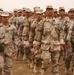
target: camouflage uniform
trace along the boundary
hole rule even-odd
[[[6,26],[8,27],[2,26],[2,31],[4,35],[4,40],[1,42],[4,42],[5,46],[6,44],[4,51],[4,68],[3,66],[4,70],[4,74],[7,75],[11,75],[12,73],[11,74],[12,62],[12,54],[15,52],[14,49],[12,41],[13,34],[13,30],[17,29],[14,27],[16,26],[10,25]]]
[[[33,47],[33,42],[34,38],[33,40],[34,35],[35,34],[31,32],[31,26],[30,28],[29,39],[30,46]],[[30,23],[30,25],[34,22],[32,21],[36,21],[35,20],[34,16],[33,16],[28,19]]]
[[[13,16],[9,19],[9,23],[12,24],[17,28],[18,27],[17,22],[18,24],[18,17]]]
[[[30,28],[32,35],[31,37],[33,40],[32,39],[33,45],[34,52],[33,50],[34,54],[36,54],[34,53],[39,50],[36,48],[41,45],[41,37],[42,39],[41,32],[43,30],[39,30],[40,25],[43,23],[43,20],[39,21],[39,22],[36,20],[32,22],[34,23],[31,24],[31,30]],[[34,69],[34,73],[37,72],[38,72],[36,68],[36,67],[40,67],[37,65],[41,63],[36,63],[36,61],[35,62],[34,66],[35,66]],[[39,52],[39,55],[37,53],[36,58],[35,55],[34,56],[35,58],[34,59],[33,61],[33,58],[32,61],[34,63],[34,60],[35,60],[37,59],[37,56],[39,56],[40,54]],[[39,57],[38,58],[39,59],[41,59],[41,57]],[[39,47],[39,49],[40,49],[40,48]],[[40,61],[41,61],[42,60],[40,60]]]
[[[23,61],[25,58],[25,62],[28,62],[29,64],[30,60],[30,56],[31,58],[30,52],[30,48],[29,41],[28,40],[24,40],[23,38],[22,43],[24,51]]]
[[[17,28],[17,33],[19,41],[22,42],[22,38],[23,28],[24,27],[23,24],[26,18],[22,16],[19,16],[17,20],[18,21],[17,24],[18,25]],[[18,55],[20,52],[20,56],[23,57],[23,53],[22,46],[21,44],[18,48],[19,52],[18,50]]]
[[[18,19],[18,25],[17,30],[18,28],[18,33],[19,37],[22,36],[23,29],[24,25],[23,27],[24,21],[27,19],[22,16],[19,16]]]
[[[13,45],[16,52],[16,54],[14,58],[15,59],[19,58],[18,57],[18,53],[17,53],[19,49],[19,45],[20,47],[19,42],[19,38],[17,32],[17,30],[16,30],[13,35]]]
[[[74,34],[73,33],[74,33],[73,25],[74,26],[74,21],[69,19],[67,24],[69,26],[68,34],[67,34],[67,39],[66,40],[67,40],[67,46],[66,46],[65,67],[66,67],[66,73],[69,73],[69,70],[70,70],[70,63],[71,63],[71,59],[73,63],[72,63],[72,66],[74,66],[73,64],[74,64],[74,58],[73,58],[73,60],[72,60],[72,57],[74,57],[73,52],[74,52],[73,43],[74,42]],[[72,34],[73,34],[73,35]]]
[[[24,24],[23,33],[25,36],[28,36],[29,43],[32,44],[33,42],[32,36],[34,35],[30,32],[31,25],[35,19],[34,20],[34,16],[31,17],[25,19],[27,20],[25,20],[23,26]]]
[[[66,38],[68,28],[67,23],[68,17],[63,17],[65,18],[58,17],[59,27],[60,35],[59,36],[61,40],[62,38],[64,41],[65,43],[66,41],[65,42]],[[59,60],[59,62],[61,58],[63,58],[64,61],[65,55],[65,47],[62,47],[60,53]],[[60,61],[59,64],[60,66]],[[64,57],[62,57],[62,56],[63,56]]]
[[[48,20],[47,18],[45,19],[44,20],[43,24],[40,25],[39,30],[39,32],[40,30],[42,35],[41,44],[41,48],[42,52],[41,57],[43,59],[42,63],[42,67],[44,70],[45,72],[48,67],[49,62],[50,64],[51,58],[51,53],[49,52],[50,46],[50,40],[52,39],[50,39],[52,27],[52,20]],[[42,73],[42,75],[43,75],[43,74]]]
[[[4,57],[3,53],[0,53],[0,75],[2,75],[2,71],[4,64]]]
[[[29,35],[30,27],[30,23],[27,18],[24,22],[24,24],[23,33],[21,33],[25,35],[23,36],[28,36],[29,39]]]
[[[66,26],[66,22],[68,18],[66,17],[63,18],[63,20],[60,16],[58,19],[59,19],[59,23],[60,31],[60,39],[65,39],[66,34],[65,30],[64,30]]]
[[[18,43],[19,39],[18,34],[18,16],[13,15],[10,19],[9,17],[9,24],[11,24],[15,26],[16,27],[16,31],[14,35],[12,36],[14,36],[13,41],[14,39],[14,45],[13,43],[14,48],[16,51],[17,52],[18,52],[19,47]],[[17,58],[17,54],[16,55],[14,58],[15,60]],[[17,11],[17,9],[16,9],[13,11]]]
[[[1,48],[1,44],[4,39],[4,34],[2,33],[4,33],[2,28],[2,24],[0,27],[0,75],[2,75],[2,71],[4,66],[4,50]],[[1,49],[2,49],[2,50],[1,51]]]
[[[52,71],[53,75],[59,75],[59,66],[58,68],[59,64],[58,66],[59,55],[60,57],[61,44],[64,44],[64,40],[60,39],[59,34],[60,34],[59,30],[59,26],[56,25],[59,24],[55,22],[54,24],[53,22],[53,27],[51,33],[51,44],[50,42],[51,46],[51,50],[49,51],[51,51],[51,55],[52,65]],[[62,41],[61,42],[61,40],[62,40]]]
[[[24,25],[22,36],[23,35],[25,36],[22,38],[27,38],[27,39],[30,45],[30,43],[29,39],[30,33],[31,22],[29,18],[27,18],[24,22],[23,26]],[[29,53],[27,56],[30,55]]]
[[[58,20],[54,18],[53,18],[50,20],[46,18],[42,26],[43,26],[42,30],[43,30],[42,38],[41,43],[42,41],[41,46],[41,48],[43,52],[42,53],[42,57],[44,61],[42,63],[43,65],[42,66],[45,70],[45,72],[48,67],[48,63],[49,64],[51,60],[52,62],[52,66],[53,64],[52,69],[52,71],[53,75],[59,75],[58,70],[58,61],[60,49],[60,43],[61,45],[60,38],[58,38],[60,33],[59,32],[58,28],[59,30],[58,25]],[[57,33],[55,29],[57,28]],[[39,28],[40,28],[40,27],[39,26]],[[55,44],[55,42],[56,42],[56,43]]]

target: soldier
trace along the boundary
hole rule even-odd
[[[50,51],[51,53],[52,67],[52,71],[53,75],[59,75],[59,61],[58,63],[59,59],[61,48],[65,43],[64,40],[59,38],[59,34],[60,34],[59,30],[59,26],[56,25],[59,24],[55,22],[57,20],[54,21],[51,33],[51,43],[50,41],[51,49]]]
[[[65,17],[65,8],[64,7],[60,7],[59,10],[59,15],[58,19],[59,21],[59,25],[60,35],[59,36],[61,40],[62,38],[65,42],[66,35],[66,31],[65,30],[66,26],[66,22],[68,18],[69,17]],[[60,53],[59,62],[60,60],[62,57],[63,56],[64,57],[65,52],[65,48],[64,47],[60,48],[62,49],[60,52]],[[60,62],[59,63],[59,65],[61,65]]]
[[[34,23],[31,24],[31,28],[30,31],[31,29],[30,33],[32,33],[31,39],[32,37],[33,41],[32,40],[33,44],[34,54],[35,58],[33,59],[35,60],[37,59],[37,57],[38,53],[36,53],[36,56],[35,54],[36,50],[38,52],[39,49],[40,52],[40,48],[41,40],[41,35],[38,29],[40,24],[44,21],[42,21],[43,19],[43,14],[42,16],[43,12],[42,9],[38,9],[37,11],[36,9],[36,20],[32,22]],[[34,63],[34,73],[38,73],[39,72],[37,68],[39,68],[41,67],[37,65],[41,63],[35,62],[37,61],[33,62],[33,61],[32,59],[32,64]],[[40,53],[39,51],[39,56],[40,54]],[[40,59],[42,58],[38,58],[39,59]],[[36,43],[35,44],[35,42],[36,42]],[[38,43],[37,44],[37,42],[38,42]]]
[[[4,35],[2,31],[2,14],[0,12],[0,23],[1,21],[0,28],[0,75],[2,75],[2,73],[4,65],[4,46],[2,44],[3,42],[1,41],[5,39],[4,38],[3,39]]]
[[[17,9],[14,9],[13,14],[13,15],[10,19],[9,17],[9,22],[10,24],[14,24],[15,27],[16,25],[16,29],[18,27],[17,22],[18,24],[18,20],[16,19],[18,19],[17,14]]]
[[[23,24],[24,28],[23,27],[23,32],[22,35],[23,33],[25,39],[25,36],[28,40],[29,42],[29,35],[31,23],[29,20],[30,16],[30,11],[31,13],[30,9],[27,8],[26,11],[26,19]],[[25,58],[27,57],[22,57]],[[29,54],[28,53],[28,55],[29,55]]]
[[[37,18],[36,15],[36,10],[41,8],[39,7],[34,7],[34,12],[33,16],[29,18],[29,21],[31,25],[36,18]],[[30,32],[29,39],[31,46],[33,43],[33,36],[34,34]]]
[[[25,36],[28,36],[28,40],[29,39],[29,35],[31,23],[29,20],[30,16],[30,11],[31,13],[30,9],[26,9],[26,21],[25,19],[23,26],[24,24],[23,33]]]
[[[29,22],[32,23],[36,18],[36,10],[41,8],[39,7],[34,7],[33,15],[29,18]]]
[[[22,59],[24,52],[23,54],[22,46],[21,42],[22,44],[22,38],[23,26],[24,28],[23,24],[25,20],[25,19],[22,15],[22,10],[20,8],[18,11],[18,17],[17,22],[18,20],[17,24],[18,26],[17,27],[17,31],[19,32],[17,32],[19,40],[19,44],[20,44],[18,51],[19,49],[18,56],[19,54],[20,52],[20,56]]]
[[[40,7],[34,7],[34,12],[33,17],[32,15],[29,19],[30,24],[34,23],[33,22],[36,18],[36,10],[40,9]],[[30,46],[32,47],[33,45],[33,37],[32,39],[33,33],[30,32],[29,37]]]
[[[66,46],[66,50],[65,61],[65,68],[66,66],[65,71],[66,75],[68,75],[70,72],[70,64],[71,60],[72,60],[73,64],[72,65],[74,69],[74,64],[73,66],[74,62],[74,58],[73,57],[73,61],[72,58],[72,54],[73,56],[74,57],[73,52],[74,52],[74,48],[73,47],[74,43],[73,39],[74,41],[74,36],[73,32],[74,34],[73,30],[74,32],[73,26],[74,28],[74,9],[73,8],[69,10],[68,14],[69,18],[67,23],[68,29],[68,31],[66,41],[67,39],[66,43],[67,42]]]
[[[28,34],[28,38],[29,40],[29,35],[31,23],[30,19],[31,21],[30,16],[30,11],[31,13],[30,9],[26,9],[26,20],[24,22],[23,35],[24,33],[27,37]],[[25,33],[25,31],[26,31],[26,32]]]
[[[8,20],[9,14],[7,12],[3,12],[5,13],[2,13],[2,28],[1,26],[2,30],[2,34],[5,36],[3,38],[5,39],[1,41],[5,44],[4,55],[4,65],[3,70],[4,68],[4,74],[7,75],[12,75],[12,71],[11,73],[12,69],[11,71],[12,67],[12,57],[15,53],[15,51],[13,47],[13,40],[12,42],[13,35],[13,31],[17,30],[15,29],[17,28],[13,25],[9,25],[9,21]]]
[[[43,24],[40,25],[39,30],[41,31],[42,29],[42,33],[41,46],[42,53],[41,58],[43,59],[42,64],[42,70],[41,75],[46,75],[46,72],[48,68],[48,66],[50,62],[51,60],[52,62],[52,74],[55,75],[59,75],[59,72],[58,69],[59,71],[58,66],[58,61],[60,48],[61,44],[64,44],[59,39],[58,36],[59,38],[58,34],[59,36],[58,23],[57,19],[53,18],[53,12],[54,14],[53,9],[53,7],[51,6],[47,6],[46,11],[46,15],[47,15],[45,19],[44,20]],[[56,27],[57,25],[57,32],[55,31]],[[57,46],[54,45],[58,44],[57,45]],[[54,36],[56,37],[53,37]]]
[[[58,13],[57,9],[54,9],[54,18],[57,18],[58,17]]]
[[[22,16],[25,17],[26,17],[26,8],[22,8]]]
[[[40,9],[40,7],[36,6],[35,8],[34,6],[34,11],[32,16],[29,18],[30,25],[34,22],[32,21],[35,21],[37,17],[36,16],[36,10]],[[31,50],[33,48],[33,44],[34,38],[33,39],[34,35],[34,31],[33,34],[31,31],[29,35],[29,41],[31,49],[30,47]],[[34,66],[32,62],[31,61],[30,68],[34,68],[32,67]],[[30,27],[30,28],[31,28],[32,27]],[[32,56],[33,56],[33,55],[32,54]]]
[[[50,48],[50,37],[52,28],[53,16],[53,7],[51,6],[47,6],[46,9],[46,17],[42,26],[39,26],[42,28],[38,28],[43,30],[42,35],[41,45],[42,55],[41,56],[43,60],[42,65],[42,70],[43,68],[41,75],[46,75],[46,72],[48,68],[48,64],[50,63],[51,59],[51,53],[49,52]]]
[[[59,13],[60,17],[58,18],[59,20],[59,25],[61,32],[60,30],[61,35],[60,33],[60,38],[66,39],[65,38],[65,36],[66,34],[64,30],[66,21],[67,21],[68,17],[65,17],[65,8],[64,7],[60,7],[59,9]]]
[[[10,19],[9,17],[9,23],[14,25],[16,28],[17,30],[18,28],[18,15],[17,17],[18,14],[17,9],[14,9],[13,11],[13,15]],[[16,51],[18,52],[18,43],[17,43],[19,40],[17,32],[19,31],[16,31],[14,35],[14,40],[13,38],[14,42],[14,45],[13,45]],[[15,57],[14,59],[18,58],[17,57],[17,53]]]
[[[38,6],[36,6],[32,9],[34,9],[34,19],[36,16],[36,10],[40,9],[40,7]]]
[[[32,39],[33,33],[30,32],[31,25],[36,18],[36,15],[32,15],[34,16],[30,17],[30,12],[31,12],[28,8],[26,11],[26,21],[24,21],[24,25],[23,34],[24,32],[25,36],[28,36],[28,38],[30,45],[30,50],[33,46],[33,37]]]
[[[20,38],[22,36],[23,28],[23,24],[25,20],[25,19],[22,15],[22,10],[20,8],[18,11],[18,34]]]

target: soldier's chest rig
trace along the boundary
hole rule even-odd
[[[3,38],[0,39],[1,40],[5,39],[4,40],[4,42],[1,42],[0,45],[0,53],[3,52],[4,52],[6,45],[5,41],[6,42],[8,42],[12,40],[12,32],[7,30],[10,26],[10,25],[6,27],[5,28],[2,24],[2,26],[0,26],[3,30],[3,34],[4,34]]]
[[[38,22],[35,22],[35,32],[37,32],[40,24],[41,22],[42,21]]]
[[[44,23],[43,32],[44,30],[43,34],[46,35],[50,35],[52,30],[54,29],[55,32],[58,37],[59,35],[59,30],[58,26],[60,26],[55,22],[56,21],[52,19],[51,21],[45,21]]]
[[[50,34],[51,30],[52,22],[48,21],[45,21],[43,27],[43,35],[46,35]]]
[[[11,25],[6,26],[8,27],[4,27],[5,33],[5,40],[10,41],[12,41],[13,35],[13,29],[12,31]],[[10,27],[11,29],[9,29]]]

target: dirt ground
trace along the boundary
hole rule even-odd
[[[25,61],[17,60],[19,61],[14,61],[13,68],[13,75],[41,75],[39,74],[34,74],[32,69],[29,68],[27,63],[23,62]],[[61,62],[61,66],[59,66],[59,69],[60,75],[66,75],[65,72],[64,62],[60,61]],[[50,63],[48,70],[47,71],[47,75],[52,75],[51,70],[52,65]],[[69,74],[72,75],[72,73]]]

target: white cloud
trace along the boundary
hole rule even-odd
[[[47,5],[51,5],[55,8],[59,9],[60,6],[64,6],[67,12],[70,8],[73,8],[74,6],[74,0],[0,0],[0,8],[2,8],[6,11],[11,11],[15,8],[21,8],[26,7],[31,9],[32,11],[34,6],[40,6],[44,11]]]

